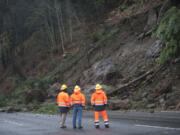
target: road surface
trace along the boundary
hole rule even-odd
[[[40,114],[20,113],[0,113],[0,135],[180,135],[180,113],[178,112],[170,113],[166,112],[162,113],[134,113],[136,112],[131,113],[113,112],[109,112],[110,124],[110,129],[105,129],[102,121],[100,124],[101,128],[96,130],[93,125],[93,119],[92,112],[85,112],[83,118],[83,130],[77,129],[72,129],[72,116],[73,115],[69,114],[66,122],[67,129],[63,129],[59,128],[60,119],[58,115],[44,115]]]

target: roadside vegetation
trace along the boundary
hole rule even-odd
[[[40,105],[37,103],[36,103],[38,107],[36,107],[38,108],[31,111],[32,113],[36,113],[51,114],[59,114],[59,109],[57,105],[58,104],[52,103],[44,104]]]

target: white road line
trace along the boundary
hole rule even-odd
[[[4,120],[4,122],[15,125],[19,126],[23,126],[23,124],[15,122],[16,121]]]
[[[137,125],[139,124],[136,125],[134,126],[141,127],[154,128],[164,129],[171,130],[180,130],[180,128],[176,128],[166,127],[157,126],[143,125]]]

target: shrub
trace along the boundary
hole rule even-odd
[[[5,95],[0,95],[0,107],[5,107],[7,104],[7,97],[6,99]]]
[[[155,34],[155,36],[162,40],[165,44],[165,46],[162,51],[160,55],[159,62],[158,60],[159,65],[161,65],[170,60],[174,58],[175,58],[180,55],[180,41],[179,43],[180,35],[180,9],[175,8],[177,7],[171,7],[165,14],[165,15],[161,21],[161,22]]]
[[[46,90],[49,86],[47,85],[49,85],[47,81],[44,80],[39,78],[29,77],[25,84],[27,87],[27,88],[31,89],[38,88],[42,90]]]
[[[38,110],[33,110],[34,113],[38,113],[51,114],[58,114],[59,112],[58,106],[54,103],[48,103],[50,104],[42,105],[40,106]]]
[[[11,80],[12,81],[14,85],[20,85],[22,82],[21,78],[15,77],[11,77],[13,76],[7,78],[9,79],[7,80]]]

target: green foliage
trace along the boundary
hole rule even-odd
[[[22,94],[23,96],[24,86],[21,79],[17,77],[8,77],[8,80],[11,80],[12,82],[15,86],[20,86],[16,88],[14,92],[10,93],[7,94],[9,95],[1,95],[0,98],[0,106],[4,106],[15,105],[19,105],[18,102],[20,101],[22,104],[24,100],[24,96],[23,98]]]
[[[106,16],[109,11],[118,6],[124,0],[77,0],[79,1],[71,0],[37,0],[39,1],[31,0],[19,0],[11,1],[1,0],[0,5],[0,43],[2,36],[3,43],[0,47],[2,48],[0,51],[0,64],[5,71],[8,66],[20,67],[19,63],[17,62],[20,55],[23,56],[27,53],[35,52],[34,50],[40,51],[42,54],[42,50],[47,51],[53,54],[55,52],[62,53],[62,49],[67,47],[60,47],[60,45],[63,45],[69,42],[69,37],[75,31],[70,29],[76,24],[79,19],[91,21],[100,20]],[[19,71],[12,71],[16,73]]]
[[[164,0],[157,0],[158,3],[160,3],[164,2]]]
[[[119,30],[118,26],[108,27],[110,28],[105,28],[105,26],[104,26],[98,29],[90,35],[88,36],[95,42],[97,42],[95,46],[97,48],[99,48],[100,47],[102,43],[100,42],[105,41],[111,38],[119,32]]]
[[[110,31],[109,31],[102,35],[101,36],[100,42],[98,42],[95,44],[95,48],[99,48],[103,45],[102,41],[103,42],[109,39],[110,39],[119,32],[119,28],[116,26],[112,28],[111,27]]]
[[[104,27],[103,27],[99,29],[93,33],[92,32],[92,36],[91,34],[92,38],[103,38],[101,37],[105,34],[105,30],[106,31]]]
[[[24,101],[23,92],[24,94],[24,89],[22,87],[18,87],[18,89],[17,87],[13,93],[11,93],[11,95],[10,100],[18,100],[23,102]],[[14,102],[15,101],[13,101],[13,102]]]
[[[1,95],[0,98],[0,107],[12,105],[18,105],[17,101],[18,103],[19,101],[23,103],[24,99],[23,95],[22,97],[23,91],[24,90],[22,86],[21,88],[22,84],[22,80],[20,78],[16,77],[8,77],[8,80],[11,80],[14,85],[19,86],[21,87],[17,87],[14,92],[10,93],[7,95]]]
[[[160,24],[155,34],[156,36],[164,42],[165,42],[165,46],[160,55],[159,61],[159,65],[163,64],[168,61],[174,58],[175,58],[180,55],[180,21],[180,9],[176,8],[177,7],[173,7],[167,11]]]
[[[8,98],[4,95],[0,95],[0,107],[5,107],[7,105],[8,99],[7,101]]]
[[[146,107],[148,104],[149,103],[147,99],[145,98],[144,97],[141,101],[137,102],[133,102],[132,104],[132,108],[135,109],[141,109],[146,108]]]
[[[148,103],[148,99],[144,98],[143,98],[141,102],[141,104],[142,108],[146,107],[149,102]]]
[[[14,92],[11,93],[8,99],[8,104],[6,105],[21,105],[16,103],[20,102],[21,104],[25,104],[25,100],[23,95],[25,91],[26,89],[27,91],[27,86],[25,84],[21,84],[20,86],[16,88]]]
[[[46,90],[49,86],[48,82],[45,81],[45,80],[38,78],[33,77],[29,77],[25,84],[25,87],[29,89],[32,89],[37,88],[42,90]]]
[[[8,101],[8,105],[17,104],[17,102],[21,102],[19,103],[23,104],[25,103],[24,95],[23,97],[25,91],[29,90],[38,89],[42,90],[43,94],[46,95],[46,90],[48,89],[49,85],[50,84],[46,81],[42,79],[38,78],[31,77],[26,80],[26,82],[23,82],[17,78],[13,77],[9,77],[9,79],[13,81],[15,85],[16,84],[18,86],[15,90],[15,91],[11,93],[8,97],[4,98],[1,98],[0,96],[0,101],[1,99],[5,101],[7,101],[3,99],[7,99]],[[5,102],[2,102],[2,106],[4,103]],[[6,103],[5,105],[7,105]]]
[[[106,40],[112,37],[119,32],[119,28],[116,26],[112,28],[107,34],[106,36],[105,34],[104,40]]]
[[[134,4],[138,5],[142,7],[143,7],[144,4],[148,2],[148,0],[143,1],[145,0],[124,0],[121,6],[121,9],[124,10],[125,10]],[[163,0],[159,0],[158,2],[162,1]]]
[[[31,111],[34,113],[38,113],[49,114],[58,114],[59,112],[58,106],[54,103],[50,103],[45,105],[41,105],[40,104],[39,109]]]
[[[13,93],[6,95],[1,95],[0,98],[0,107],[14,106],[17,107],[17,106],[20,107],[24,105],[24,98],[22,94],[23,94],[23,90],[20,88],[16,88],[16,89]]]
[[[10,76],[12,77],[7,77],[9,78],[7,79],[12,81],[14,85],[20,85],[22,82],[21,78],[17,77]]]
[[[125,0],[121,6],[122,10],[125,10],[126,9],[137,1],[138,0]]]
[[[60,79],[60,75],[59,74],[55,74],[50,77],[49,78],[47,82],[50,84],[52,84],[56,82]]]

